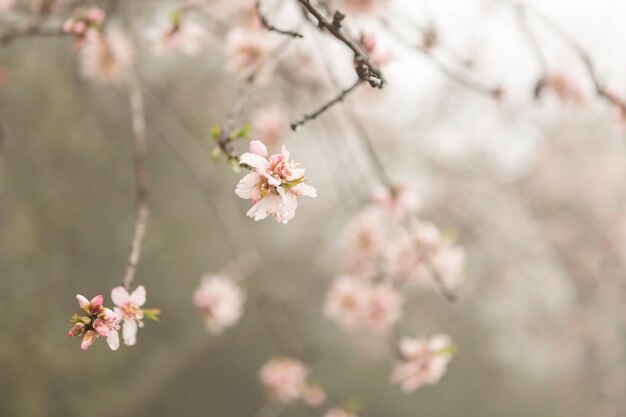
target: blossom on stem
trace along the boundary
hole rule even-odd
[[[184,54],[190,56],[198,55],[201,51],[208,39],[208,33],[203,26],[188,19],[183,19],[183,15],[182,11],[178,10],[173,12],[169,21],[164,26],[151,28],[146,33],[146,37],[152,44],[152,49],[155,55],[162,55],[171,51],[179,50]]]
[[[399,347],[402,359],[396,364],[391,374],[390,381],[395,384],[400,384],[404,392],[410,393],[416,390],[425,384],[432,385],[437,383],[445,373],[454,352],[454,348],[449,337],[446,335],[437,334],[427,338],[403,338],[400,342]]]
[[[305,392],[307,386],[306,381],[309,371],[307,366],[297,359],[289,358],[273,359],[266,363],[259,372],[259,378],[269,395],[280,402],[285,403],[300,399]]]
[[[69,337],[80,336],[82,341],[80,346],[82,350],[86,350],[95,342],[98,337],[105,337],[109,346],[113,350],[119,349],[119,337],[118,333],[119,327],[119,317],[110,309],[103,307],[104,300],[102,295],[99,295],[90,300],[81,295],[77,295],[77,299],[83,315],[76,314],[71,318],[74,325],[68,332]]]
[[[138,328],[142,328],[144,325],[143,321],[144,317],[156,320],[156,316],[161,312],[156,309],[147,310],[140,308],[146,303],[146,289],[142,286],[138,286],[130,295],[124,286],[119,286],[112,289],[111,297],[115,305],[114,311],[122,321],[123,338],[125,345],[130,346],[136,344],[136,336]]]
[[[222,332],[227,328],[235,325],[243,314],[243,305],[245,301],[245,295],[240,288],[235,285],[232,281],[222,276],[206,274],[203,278],[200,287],[194,292],[193,299],[194,304],[204,317],[207,330],[213,334],[218,334]]]
[[[72,16],[65,21],[62,27],[63,32],[73,34],[76,39],[75,45],[78,50],[89,33],[94,32],[98,32],[101,30],[106,19],[106,13],[103,9],[97,8],[87,9],[87,10],[79,8],[75,10]]]
[[[298,163],[289,160],[289,153],[283,145],[281,154],[269,155],[266,146],[257,139],[250,142],[250,152],[243,154],[240,159],[240,164],[251,167],[251,172],[241,179],[236,188],[235,192],[240,198],[252,200],[253,206],[247,213],[248,217],[253,217],[256,221],[264,219],[270,214],[279,222],[285,224],[294,217],[297,206],[297,200],[301,196],[317,197],[317,192],[315,188],[305,183],[304,174],[306,170],[298,167]]]

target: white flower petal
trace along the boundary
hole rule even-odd
[[[115,351],[119,348],[119,335],[117,330],[113,329],[111,329],[107,338],[107,342],[110,348]]]
[[[146,291],[144,286],[139,286],[131,293],[130,297],[130,301],[134,304],[140,307],[146,302]]]
[[[251,172],[242,178],[239,182],[236,188],[235,192],[240,198],[247,199],[256,198],[259,194],[258,186],[261,182],[261,177],[255,172]]]
[[[115,305],[121,306],[127,303],[129,299],[129,295],[126,289],[122,286],[117,286],[119,287],[116,287],[112,290],[111,295],[112,300]]]
[[[251,153],[258,155],[264,158],[266,158],[268,154],[267,148],[266,147],[261,141],[257,140],[250,141],[250,145],[249,149]]]
[[[256,154],[252,153],[243,153],[240,158],[240,164],[246,164],[254,168],[258,169],[263,170],[267,169],[268,163],[267,159]]]
[[[138,327],[136,321],[133,319],[129,320],[125,320],[123,324],[123,334],[124,344],[128,346],[136,345],[136,336]]]

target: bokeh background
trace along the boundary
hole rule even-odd
[[[222,123],[236,99],[241,81],[224,69],[223,27],[208,19],[214,38],[199,57],[154,57],[146,46],[141,29],[176,6],[174,2],[137,0],[118,3],[115,20],[126,27],[137,46],[137,70],[145,95],[148,129],[151,218],[136,282],[148,288],[148,306],[162,308],[162,320],[145,324],[137,346],[112,353],[102,342],[81,353],[77,341],[66,336],[77,292],[89,297],[117,286],[124,270],[133,221],[134,199],[130,110],[124,87],[100,85],[81,79],[71,39],[60,37],[25,37],[0,47],[0,65],[9,75],[0,92],[0,416],[252,416],[266,401],[256,375],[263,362],[280,353],[260,318],[259,305],[249,300],[241,323],[218,337],[208,334],[190,299],[205,271],[237,275],[253,264],[243,286],[260,285],[263,297],[285,313],[317,380],[339,402],[349,398],[362,403],[362,416],[618,417],[626,415],[624,345],[626,241],[626,132],[617,110],[598,99],[575,51],[539,22],[530,22],[553,70],[580,89],[581,100],[565,101],[549,90],[537,101],[532,93],[543,72],[517,25],[515,12],[505,2],[472,0],[392,1],[386,18],[402,15],[409,35],[412,22],[434,21],[443,40],[473,64],[458,70],[504,90],[503,101],[475,93],[447,78],[426,58],[383,31],[380,42],[394,57],[384,71],[390,85],[381,91],[364,90],[284,140],[295,159],[301,160],[320,197],[301,201],[296,218],[285,226],[269,220],[257,223],[245,216],[248,205],[232,193],[240,175],[211,157],[210,127]],[[383,340],[345,334],[321,313],[325,290],[341,264],[341,234],[378,181],[348,111],[358,115],[392,177],[417,189],[424,203],[420,216],[455,230],[467,252],[467,276],[453,305],[432,291],[409,291],[399,331],[406,335],[446,332],[460,348],[440,384],[407,395],[387,382],[392,359]],[[332,38],[306,27],[304,40],[287,50],[270,83],[252,94],[238,122],[245,123],[255,109],[278,103],[295,119],[333,95],[352,75],[349,56]],[[575,37],[589,53],[608,86],[615,92],[626,92],[626,55],[622,43],[626,6],[621,0],[529,2]],[[300,74],[290,58],[311,52],[310,73]],[[382,31],[380,22],[357,17],[350,23]],[[293,405],[282,415],[307,416],[312,411]],[[0,15],[7,26],[16,17]]]

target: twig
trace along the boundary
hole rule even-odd
[[[341,29],[342,22],[345,17],[341,12],[336,11],[333,16],[332,21],[330,21],[307,0],[297,0],[301,5],[305,9],[317,20],[318,27],[327,31],[344,44],[353,52],[356,73],[360,80],[367,81],[373,87],[382,88],[384,84],[384,78],[377,64],[372,61],[359,44],[348,38]]]
[[[138,78],[133,74],[129,82],[129,96],[131,109],[133,136],[134,168],[135,172],[135,187],[136,209],[135,220],[128,261],[122,283],[129,292],[135,275],[140,258],[143,243],[150,211],[148,199],[148,173],[146,163],[146,125],[143,96]]]
[[[363,84],[361,79],[357,79],[351,86],[343,90],[335,97],[324,104],[318,109],[311,113],[305,114],[302,118],[290,124],[292,131],[297,131],[305,124],[309,121],[314,120],[326,111],[333,106],[338,103],[343,102],[346,97],[359,86]]]
[[[43,22],[36,20],[21,27],[16,26],[7,29],[0,37],[0,45],[5,45],[14,40],[20,37],[35,36],[49,36],[53,37],[58,36],[70,36],[71,34],[65,32],[60,29],[45,29],[41,27]]]
[[[285,35],[290,36],[294,38],[303,38],[303,35],[298,32],[290,30],[282,30],[271,24],[264,14],[261,11],[261,0],[255,0],[255,10],[258,17],[263,27],[270,31]]]

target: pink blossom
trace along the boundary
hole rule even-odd
[[[381,51],[378,42],[377,38],[374,34],[365,32],[361,32],[359,39],[359,41],[364,48],[368,56],[377,64],[382,66],[387,64],[391,60],[391,56],[389,53]]]
[[[401,384],[403,391],[408,393],[414,391],[425,384],[432,385],[437,383],[446,372],[447,366],[451,359],[454,350],[449,337],[445,335],[434,335],[429,338],[403,338],[400,342],[399,346],[402,359],[395,366],[390,378],[391,382],[395,384]]]
[[[84,10],[79,8],[75,10],[72,16],[64,22],[62,29],[64,32],[74,34],[80,42],[87,34],[87,32],[91,30],[98,31],[100,30],[106,18],[106,12],[102,9],[96,8]]]
[[[245,294],[230,280],[221,276],[208,274],[203,277],[200,287],[195,292],[193,296],[193,300],[196,307],[204,316],[207,330],[213,334],[219,334],[225,329],[234,325],[238,322],[243,313],[243,304],[245,300]]]
[[[151,43],[153,52],[157,55],[162,55],[169,52],[179,50],[184,54],[190,56],[198,55],[201,51],[208,39],[208,33],[203,26],[187,19],[178,18],[174,19],[163,26],[152,28],[147,31],[146,36]]]
[[[401,222],[405,219],[407,215],[413,214],[420,208],[421,204],[420,199],[414,191],[403,185],[393,187],[385,187],[381,186],[373,190],[371,194],[370,199],[373,203],[378,205],[385,209],[391,218],[397,222]]]
[[[402,297],[391,285],[384,283],[371,283],[350,276],[344,275],[334,281],[326,296],[324,312],[328,317],[336,321],[343,327],[351,331],[365,330],[378,333],[386,331],[399,320],[403,301]]]
[[[306,170],[299,168],[297,163],[289,160],[289,153],[283,145],[281,154],[269,155],[266,147],[262,142],[255,140],[250,142],[250,152],[243,154],[240,159],[241,164],[250,166],[252,171],[240,180],[236,188],[235,192],[240,198],[252,200],[253,206],[247,213],[248,217],[253,217],[256,221],[261,220],[271,215],[279,222],[285,224],[294,217],[297,206],[297,200],[301,196],[317,197],[317,192],[315,188],[305,183],[304,174]]]
[[[227,68],[233,72],[246,77],[251,75],[260,68],[261,64],[266,60],[271,51],[271,45],[268,35],[264,31],[235,28],[226,36],[225,46],[227,58]]]
[[[115,313],[123,320],[123,335],[124,343],[129,346],[136,344],[136,335],[138,327],[143,327],[144,312],[141,308],[146,301],[146,289],[142,286],[138,286],[131,294],[122,286],[118,286],[112,290],[111,296],[112,300],[116,306],[114,309]]]
[[[113,350],[119,349],[119,337],[118,333],[119,327],[119,317],[110,309],[103,307],[103,296],[99,295],[90,300],[81,295],[77,295],[78,302],[84,316],[76,314],[71,318],[74,325],[68,332],[68,336],[82,336],[81,349],[85,350],[95,342],[98,337],[105,337],[109,346]]]
[[[95,31],[91,31],[87,33],[84,44],[81,50],[80,58],[81,70],[84,77],[92,80],[104,82],[112,82],[121,80],[126,76],[131,67],[134,56],[134,51],[130,42],[124,33],[120,29],[112,28],[104,34]]]
[[[259,110],[253,114],[252,121],[252,129],[251,133],[253,137],[257,137],[263,140],[264,143],[271,147],[281,142],[289,128],[289,124],[286,112],[280,106],[273,106]]]
[[[327,411],[324,415],[324,417],[357,417],[357,415],[349,412],[342,408],[335,407]]]
[[[287,403],[301,398],[306,388],[306,381],[309,371],[306,365],[298,360],[291,358],[282,358],[278,359],[273,359],[264,365],[260,371],[259,376],[261,382],[270,396],[283,403]]]
[[[5,12],[6,12],[12,9],[15,5],[16,0],[0,0],[0,13]]]

